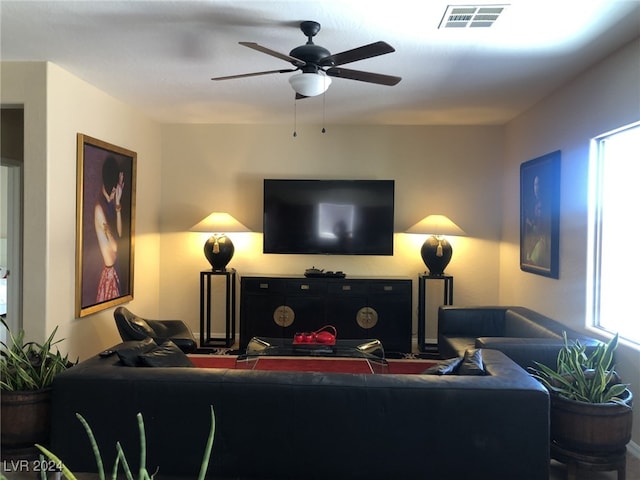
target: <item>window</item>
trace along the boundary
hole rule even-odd
[[[613,333],[619,333],[620,337],[640,346],[640,314],[633,308],[628,308],[629,304],[633,304],[640,294],[636,275],[640,272],[640,249],[638,243],[640,239],[640,122],[600,136],[593,140],[590,174],[589,211],[590,229],[589,233],[588,310],[591,316],[591,326]]]

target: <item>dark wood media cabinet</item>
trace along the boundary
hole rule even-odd
[[[244,350],[253,336],[292,338],[296,332],[313,331],[327,325],[332,325],[337,329],[338,337],[348,339],[375,338],[381,341],[386,351],[411,352],[412,298],[412,280],[403,278],[365,278],[361,277],[335,278],[308,278],[301,276],[241,276],[240,333],[240,349]]]

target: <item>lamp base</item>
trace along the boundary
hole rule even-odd
[[[231,239],[224,235],[214,235],[207,240],[204,245],[204,252],[205,256],[211,265],[213,271],[225,271],[227,265],[233,257],[235,249]]]
[[[443,237],[430,236],[430,237],[426,239],[421,249],[421,255],[423,260],[429,271],[429,274],[435,276],[444,275],[444,271],[451,259],[452,255],[452,248],[448,241]]]

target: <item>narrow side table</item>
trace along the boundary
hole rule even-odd
[[[224,271],[218,271],[208,270],[200,272],[200,347],[218,346],[231,347],[235,341],[236,331],[236,273],[235,269],[227,269]],[[213,277],[223,275],[226,277],[225,314],[225,337],[211,337],[211,321],[213,301],[213,296],[211,290]]]
[[[444,294],[443,305],[453,305],[453,276],[447,275],[438,275],[420,274],[418,278],[418,347],[420,352],[426,352],[426,324],[427,320],[426,315],[426,297],[427,281],[444,281]]]

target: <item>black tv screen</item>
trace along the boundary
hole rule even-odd
[[[394,213],[394,180],[312,180],[264,179],[263,253],[296,254],[377,255],[393,255]]]

